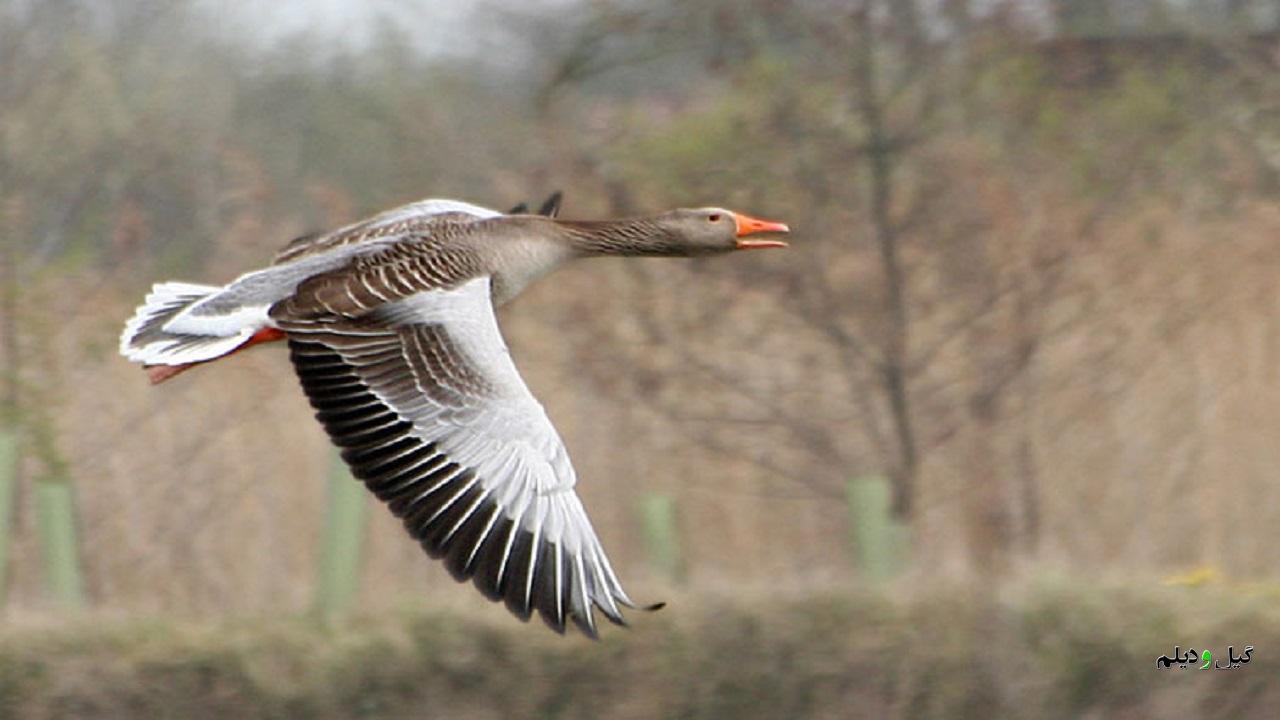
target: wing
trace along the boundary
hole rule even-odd
[[[473,204],[448,199],[428,199],[401,206],[331,232],[305,235],[290,242],[277,255],[273,263],[280,264],[291,262],[305,256],[326,252],[338,247],[387,238],[395,239],[406,234],[419,233],[438,222],[464,222],[501,216],[500,212]]]
[[[562,201],[562,192],[558,190],[550,195],[539,208],[538,214],[549,217],[558,217]]]
[[[470,579],[490,600],[502,599],[514,614],[527,620],[534,610],[559,633],[570,620],[589,636],[595,636],[594,606],[616,623],[623,623],[619,603],[634,607],[618,580],[574,490],[576,476],[562,442],[542,408],[521,379],[502,339],[490,300],[490,281],[486,275],[446,288],[430,289],[378,307],[356,318],[338,314],[289,316],[287,303],[272,315],[288,334],[292,361],[319,419],[353,471],[395,513],[431,556],[441,558],[459,581]]]
[[[164,329],[169,332],[201,335],[234,336],[253,324],[260,326],[270,306],[290,295],[304,281],[342,268],[363,257],[386,251],[408,237],[425,238],[448,232],[450,227],[502,215],[496,211],[459,201],[432,199],[409,204],[380,214],[372,218],[328,233],[307,235],[296,239],[279,252],[271,266],[244,274],[224,287],[209,293],[168,318]]]
[[[562,200],[562,191],[555,191],[547,198],[539,208],[536,214],[548,217],[558,217]],[[529,213],[529,207],[527,203],[522,202],[507,211],[509,215]]]

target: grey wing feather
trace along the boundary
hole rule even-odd
[[[354,259],[385,250],[413,236],[429,235],[442,224],[472,221],[498,216],[498,212],[478,206],[453,200],[430,199],[409,204],[329,233],[305,235],[290,242],[277,256],[274,264],[264,269],[244,274],[218,291],[184,309],[166,328],[173,331],[218,332],[242,326],[245,318],[259,316],[275,303],[291,295],[304,281],[346,266]]]
[[[331,315],[291,317],[285,304],[272,313],[289,335],[292,359],[303,386],[322,423],[356,475],[395,513],[431,556],[439,557],[458,580],[471,580],[486,597],[503,601],[514,614],[526,619],[535,612],[560,633],[571,622],[588,635],[595,636],[594,608],[621,624],[620,604],[633,606],[620,584],[573,488],[577,480],[563,443],[514,368],[493,316],[488,276],[452,288],[429,290],[373,310],[359,319]]]
[[[311,254],[322,253],[337,247],[410,234],[429,232],[431,225],[437,222],[448,221],[454,222],[485,219],[503,215],[495,210],[464,202],[444,199],[428,199],[404,205],[327,233],[305,235],[292,241],[277,254],[275,264],[286,263]]]

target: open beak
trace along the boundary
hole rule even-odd
[[[747,236],[760,233],[789,233],[789,228],[786,224],[753,218],[742,214],[732,213],[736,224],[736,248],[741,249],[752,249],[778,247],[787,247],[788,243],[775,239],[745,239]]]

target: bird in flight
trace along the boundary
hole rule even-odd
[[[186,370],[261,343],[285,340],[297,375],[318,419],[352,471],[403,522],[409,533],[459,581],[467,581],[525,621],[535,612],[561,634],[569,622],[596,638],[595,608],[615,624],[624,624],[620,606],[637,607],[622,587],[574,489],[577,479],[564,445],[542,407],[520,377],[499,330],[494,312],[535,280],[570,260],[595,256],[706,256],[746,249],[785,247],[774,235],[789,232],[786,225],[715,208],[681,209],[646,217],[598,221],[560,220],[558,192],[533,215],[522,205],[509,214],[454,200],[430,199],[409,204],[330,232],[298,238],[282,249],[269,267],[250,272],[221,287],[175,282],[157,283],[126,325],[120,339],[120,354],[143,365],[155,384]]]

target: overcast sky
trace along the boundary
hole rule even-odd
[[[463,34],[472,3],[461,0],[301,0],[248,0],[232,3],[221,0],[201,0],[202,4],[223,21],[243,27],[245,31],[262,35],[263,39],[271,40],[308,31],[318,32],[329,38],[357,44],[368,36],[379,16],[394,18],[398,24],[418,28],[412,34],[423,37],[424,45],[432,45]]]
[[[306,31],[314,31],[329,40],[359,46],[375,28],[379,18],[390,18],[413,38],[421,50],[434,54],[468,54],[477,48],[477,27],[507,10],[514,12],[527,12],[539,6],[547,8],[568,4],[570,0],[247,0],[233,3],[226,0],[199,0],[219,21],[251,35],[257,35],[269,42]]]

